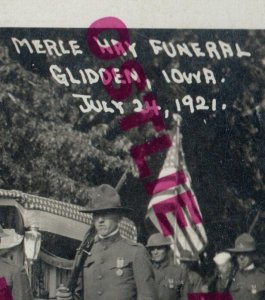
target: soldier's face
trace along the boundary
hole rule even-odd
[[[111,213],[105,212],[103,213],[98,213],[94,214],[93,218],[95,227],[98,234],[102,236],[106,236],[108,235],[118,228],[118,224],[120,219],[119,215],[115,213]]]
[[[151,254],[151,259],[155,262],[161,262],[165,260],[167,253],[167,251],[166,247],[162,246],[158,247],[151,248],[150,252]]]
[[[239,253],[237,256],[237,260],[239,268],[242,270],[249,266],[253,261],[251,254],[247,253]]]

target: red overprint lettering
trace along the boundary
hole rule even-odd
[[[131,155],[133,158],[138,169],[141,178],[147,177],[151,175],[150,170],[144,158],[151,155],[164,150],[171,147],[172,145],[171,138],[167,135],[163,135],[165,136],[158,137],[151,140],[145,143],[135,146],[131,148]]]
[[[191,192],[188,191],[183,193],[176,195],[163,201],[161,201],[153,206],[156,215],[159,223],[163,232],[165,236],[173,235],[174,232],[172,227],[166,216],[168,213],[172,213],[175,217],[177,222],[180,228],[184,228],[188,226],[184,213],[182,208],[186,208],[189,213],[191,223],[196,224],[201,224],[202,220],[201,216],[194,198]]]
[[[0,277],[0,299],[3,300],[13,300],[13,298],[11,294],[11,292],[8,286],[5,278],[4,277]]]
[[[88,46],[93,53],[95,55],[101,59],[106,60],[111,60],[120,56],[129,49],[130,39],[129,32],[126,26],[123,21],[115,17],[104,17],[93,22],[90,26],[87,31],[86,37]],[[120,39],[114,46],[110,46],[102,47],[99,42],[98,38],[100,34],[108,30],[115,30],[119,35]],[[119,49],[119,51],[115,50]]]
[[[145,105],[149,108],[145,108],[147,109],[140,111],[142,112],[133,113],[126,117],[125,117],[120,120],[120,127],[123,131],[127,131],[135,127],[137,127],[146,123],[150,121],[152,122],[155,129],[158,132],[164,129],[165,129],[164,121],[163,120],[159,113],[156,105],[156,101],[154,96],[152,92],[148,93],[144,96]],[[156,107],[157,109],[150,109],[150,107]],[[147,102],[148,104],[150,106],[147,106]]]
[[[233,300],[232,296],[228,293],[225,293],[218,292],[214,293],[188,293],[188,299],[191,300]]]
[[[123,21],[115,17],[107,17],[96,20],[88,29],[86,37],[88,46],[94,55],[103,60],[109,60],[114,59],[122,55],[128,50],[130,43],[129,31]],[[187,221],[192,224],[200,224],[202,220],[196,201],[190,191],[187,191],[161,201],[153,205],[153,208],[161,228],[165,236],[173,235],[173,229],[166,215],[169,213],[173,214],[179,227],[183,229],[188,226]],[[150,91],[143,96],[146,108],[139,112],[130,114],[119,121],[121,130],[126,131],[152,121],[155,132],[159,132],[165,129],[164,122],[159,112],[155,97]],[[141,179],[151,176],[150,170],[146,161],[144,158],[172,147],[172,142],[169,135],[163,135],[131,148],[130,152],[138,169]],[[159,193],[170,190],[172,188],[185,183],[187,179],[183,171],[178,171],[151,182],[145,183],[144,187],[149,196],[153,196]],[[116,101],[124,101],[131,96],[132,90],[132,82],[120,81],[120,86],[115,87],[113,81],[109,83],[103,79],[103,85],[109,95]],[[135,60],[128,60],[122,64],[120,74],[124,75],[125,71],[136,72],[139,79],[135,82],[138,92],[143,92],[146,87],[146,77],[143,67]],[[188,293],[188,300],[233,300],[229,293]],[[105,31],[117,31],[120,40],[111,45],[107,41],[103,46],[99,39],[99,35]],[[105,71],[113,74],[112,81],[116,77],[114,67],[110,66]]]
[[[169,189],[178,185],[183,184],[185,183],[187,179],[183,171],[179,171],[172,174],[165,176],[161,178],[145,184],[145,189],[148,194],[148,195],[152,196],[163,191],[165,191]]]
[[[98,20],[91,24],[87,32],[87,43],[92,52],[98,57],[105,60],[113,59],[123,54],[122,48],[128,50],[129,44],[129,32],[126,26],[120,19],[113,17],[107,17]],[[121,130],[126,131],[144,124],[148,122],[152,122],[156,132],[163,130],[165,126],[156,104],[156,100],[153,94],[149,92],[144,95],[145,109],[139,112],[130,114],[130,115],[120,120],[120,126]],[[164,135],[153,139],[143,144],[132,147],[130,151],[137,167],[141,178],[149,177],[151,174],[147,163],[145,157],[167,149],[173,145],[169,135]],[[114,87],[113,82],[107,84],[103,81],[104,87],[113,100],[120,101],[124,101],[132,94],[132,83],[125,82],[121,82],[119,87]],[[146,86],[146,75],[141,65],[135,60],[128,60],[121,66],[121,74],[124,74],[125,70],[136,71],[139,79],[135,82],[138,92],[143,92]],[[124,48],[116,43],[114,48],[110,47],[102,47],[98,40],[98,35],[106,30],[114,30],[118,32],[120,38],[120,42],[128,48]],[[145,186],[146,190],[151,193],[170,187],[182,177],[178,173],[179,179],[171,177],[166,177],[162,180],[150,183]],[[200,214],[196,214],[197,210],[193,197],[183,195],[183,198],[180,197],[180,203],[175,204],[173,211],[176,211],[176,207],[186,206],[192,214],[192,220],[199,223]],[[179,222],[182,226],[186,226],[185,219],[180,210],[176,216],[180,216]],[[156,211],[163,219],[164,208],[158,206]],[[111,66],[105,70],[113,74],[114,68]],[[171,209],[173,204],[170,202],[174,199],[170,198],[169,201],[171,204],[164,207]]]
[[[136,85],[138,92],[143,92],[146,86],[146,78],[144,70],[138,62],[134,60],[128,60],[122,64],[120,72],[123,75],[125,75],[126,70],[131,70],[131,72],[136,71],[136,72],[138,76],[139,80],[134,82]],[[106,85],[103,79],[103,83],[105,88],[107,92],[113,99],[114,100],[118,101],[122,101],[129,97],[131,95],[132,91],[132,83],[127,82],[123,84],[121,82],[120,87],[116,88],[113,86],[112,82]],[[115,74],[114,68],[112,67],[108,67],[104,73],[106,72],[110,72],[114,74]]]

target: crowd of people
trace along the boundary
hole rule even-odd
[[[256,242],[250,234],[244,233],[237,237],[234,247],[218,253],[212,258],[216,268],[214,274],[210,276],[201,276],[199,264],[199,257],[186,250],[181,251],[180,255],[174,257],[170,240],[159,233],[155,233],[149,236],[146,246],[121,237],[119,230],[119,223],[122,217],[131,210],[122,206],[119,195],[115,189],[105,184],[95,188],[90,206],[85,208],[83,212],[93,214],[93,222],[96,233],[92,244],[82,247],[82,262],[77,287],[73,290],[61,285],[57,292],[57,300],[72,300],[76,299],[89,300],[183,300],[261,300],[265,299],[265,270],[256,266],[253,259],[256,251]],[[32,300],[33,298],[26,272],[24,268],[19,268],[1,257],[0,262],[0,293],[11,291],[9,296],[5,296],[4,300]],[[5,247],[1,242],[5,232],[0,227],[0,250]],[[211,294],[211,298],[203,298]],[[3,291],[4,287],[9,289]]]
[[[211,299],[225,300],[230,298],[222,298],[222,295],[229,296],[234,300],[258,300],[265,299],[265,271],[254,264],[253,257],[256,250],[256,243],[253,237],[247,233],[243,233],[236,239],[234,248],[228,249],[215,255],[213,259],[216,266],[215,275],[203,279],[197,269],[199,257],[194,256],[191,252],[184,250],[179,257],[172,259],[172,252],[169,240],[159,233],[155,233],[150,236],[145,247],[141,244],[122,238],[119,232],[118,226],[121,216],[128,212],[128,208],[122,207],[119,195],[115,189],[108,185],[101,185],[95,189],[90,207],[83,212],[93,213],[94,224],[97,234],[93,247],[89,249],[83,267],[83,291],[81,299],[88,300],[104,299],[109,300],[187,300],[200,300],[205,299],[202,295],[211,295],[218,298],[206,298]]]

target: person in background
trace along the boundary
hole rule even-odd
[[[198,258],[193,256],[192,255],[188,250],[184,250],[179,258],[182,271],[181,276],[181,284],[180,292],[181,300],[189,300],[188,295],[190,293],[198,293],[202,291],[202,287],[203,285],[201,276],[195,271],[195,268],[197,264],[198,260]]]
[[[33,296],[30,285],[28,276],[24,267],[18,266],[8,259],[4,257],[10,249],[16,246],[22,242],[22,237],[13,231],[12,234],[10,231],[3,229],[0,224],[0,299],[7,300],[33,300]],[[10,297],[12,293],[12,298]]]
[[[233,266],[231,253],[226,252],[220,252],[214,256],[213,260],[216,266],[216,271],[214,276],[209,287],[209,291],[216,292],[228,292],[232,283],[234,275],[235,275],[235,267]]]
[[[170,245],[171,243],[169,239],[165,237],[160,233],[153,233],[149,238],[146,246],[149,251],[151,258],[155,275],[156,288],[157,288],[159,300],[172,300],[179,299],[179,289],[181,282],[180,278],[181,272],[179,265],[174,265],[170,260],[169,253],[170,255]]]
[[[228,249],[229,252],[235,254],[238,265],[238,270],[231,284],[230,291],[234,300],[265,300],[265,270],[256,267],[253,260],[256,250],[256,243],[254,239],[251,235],[247,233],[242,233],[235,241],[235,247],[231,249]]]

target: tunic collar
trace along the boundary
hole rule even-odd
[[[167,258],[165,258],[165,260],[161,262],[153,262],[153,266],[158,269],[160,268],[164,268],[168,266],[169,264],[169,259]]]
[[[116,235],[119,233],[119,228],[117,228],[117,229],[110,233],[109,235],[105,236],[98,235],[99,239],[102,240],[103,239],[104,240]]]

